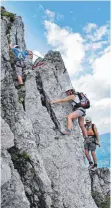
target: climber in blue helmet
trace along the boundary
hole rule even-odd
[[[23,82],[22,77],[23,68],[24,68],[26,67],[25,60],[28,55],[30,55],[31,60],[33,58],[33,54],[32,51],[22,49],[19,45],[15,45],[11,42],[9,46],[12,50],[15,56],[15,69],[17,74],[18,82],[20,86],[23,86]]]

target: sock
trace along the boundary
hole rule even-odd
[[[20,84],[21,87],[24,87],[24,84]]]

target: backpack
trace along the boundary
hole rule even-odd
[[[73,102],[77,104],[73,107],[77,108],[81,107],[85,109],[91,108],[90,107],[90,101],[89,100],[84,93],[81,92],[81,93],[78,92],[77,94],[80,100],[80,103],[76,103],[74,100]]]

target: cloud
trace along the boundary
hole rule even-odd
[[[104,84],[105,86],[105,83],[110,84],[110,80],[111,68],[111,61],[110,63],[111,57],[111,52],[108,52],[106,53],[97,59],[95,61],[93,65],[93,69],[96,80],[97,79],[101,80]]]
[[[111,66],[110,62],[111,52],[106,50],[105,50],[104,54],[100,57],[96,59],[92,65],[93,71],[93,73],[91,74],[87,74],[81,77],[77,80],[72,81],[72,83],[74,87],[77,91],[81,91],[87,94],[87,95],[91,102],[91,107],[87,112],[94,120],[94,121],[97,125],[101,134],[104,133],[109,132],[109,120],[110,112],[109,110],[111,102],[110,95],[110,72]]]
[[[44,56],[38,51],[34,50],[33,53],[33,64],[38,57],[39,57],[43,58]]]
[[[45,15],[47,15],[43,18],[46,19],[44,20],[49,19],[50,22],[54,22],[54,20],[59,21],[64,19],[64,15],[62,14],[53,12],[48,9],[45,10]]]
[[[97,25],[93,23],[89,23],[83,28],[85,32],[85,33],[89,33],[92,32],[93,29],[97,29]]]
[[[47,16],[48,18],[49,16],[50,21],[54,21],[55,16],[55,12],[53,12],[51,11],[47,9],[46,8],[45,13]]]
[[[83,40],[82,36],[78,33],[74,33],[72,32],[67,28],[63,28],[54,23],[53,23],[49,21],[45,20],[44,23],[46,31],[45,35],[46,35],[47,40],[50,45],[52,45],[54,50],[59,50],[62,56],[65,63],[66,67],[67,68],[70,75],[75,73],[76,71],[81,70],[81,63],[85,55],[83,44]]]
[[[110,78],[110,72],[111,66],[110,62],[111,52],[106,52],[105,54],[98,58],[93,62],[92,67],[93,71],[92,74],[87,74],[80,77],[79,79],[72,81],[73,85],[77,87],[77,90],[82,90],[89,94],[90,98],[90,99],[99,100],[105,97],[109,96],[109,92]]]
[[[107,36],[109,33],[109,24],[104,25],[100,27],[99,26],[95,24],[89,23],[88,25],[84,27],[84,31],[86,32],[86,39],[92,41],[92,42],[99,41],[105,36]]]
[[[101,99],[100,101],[95,101],[95,104],[94,102],[93,107],[88,110],[87,111],[88,115],[92,117],[93,124],[94,123],[95,123],[97,127],[100,134],[104,134],[105,133],[110,132],[110,121],[111,121],[110,117],[110,113],[111,99],[109,98],[103,98],[105,99]]]
[[[101,134],[104,133],[109,132],[109,106],[111,102],[110,98],[110,87],[109,85],[110,81],[109,76],[110,78],[110,68],[111,70],[110,61],[111,54],[110,50],[108,36],[109,30],[109,26],[107,22],[106,25],[99,26],[94,23],[88,23],[84,28],[84,33],[83,37],[80,33],[74,33],[68,26],[62,27],[55,23],[45,19],[44,24],[46,32],[45,36],[49,45],[51,45],[53,50],[57,50],[60,51],[66,67],[72,80],[73,87],[77,90],[86,93],[91,102],[91,108],[86,111],[92,117],[94,122],[97,126]]]
[[[86,51],[93,50],[94,53],[96,51],[94,50],[100,49],[109,43],[107,42],[109,41],[98,41],[100,42],[89,43],[88,42],[85,46]]]

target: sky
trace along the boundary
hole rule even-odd
[[[87,110],[87,115],[92,117],[93,123],[95,123],[98,129],[100,134],[108,133],[110,131],[109,127],[110,121],[110,106],[111,102],[110,95],[110,71],[111,67],[109,61],[111,56],[109,38],[109,29],[110,25],[109,21],[110,17],[110,6],[108,1],[85,1],[57,2],[49,1],[44,2],[34,1],[27,1],[12,2],[6,1],[1,4],[9,11],[17,14],[18,16],[22,16],[23,21],[25,26],[25,38],[26,44],[28,49],[32,50],[36,54],[42,57],[46,53],[50,50],[58,50],[61,54],[65,64],[70,76],[72,84],[77,91],[83,92],[87,95],[91,102],[91,108]]]

